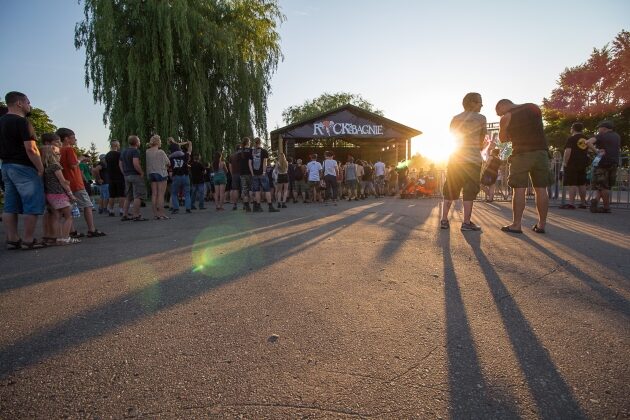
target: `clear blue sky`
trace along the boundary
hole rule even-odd
[[[585,62],[593,48],[609,43],[621,29],[630,29],[630,0],[573,1],[458,1],[428,2],[408,0],[283,0],[279,2],[287,19],[280,28],[284,58],[273,78],[273,93],[269,100],[269,130],[282,125],[281,110],[327,92],[345,91],[360,94],[384,112],[387,117],[425,132],[416,141],[416,148],[427,150],[447,137],[449,119],[461,110],[461,99],[467,91],[481,92],[485,105],[482,111],[490,121],[495,121],[494,104],[504,96],[518,102],[539,102],[551,92],[562,69]],[[2,3],[0,50],[0,94],[16,89],[27,93],[34,105],[47,111],[57,126],[66,126],[75,130],[82,147],[94,141],[101,151],[106,149],[108,131],[102,122],[102,106],[94,102],[84,83],[84,52],[74,50],[74,24],[82,18],[83,5],[73,0],[10,0]]]

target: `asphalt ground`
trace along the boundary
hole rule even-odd
[[[565,418],[630,418],[630,210],[615,210],[611,215],[551,209],[547,234],[507,234],[498,229],[511,217],[509,203],[475,203],[473,220],[484,227],[482,232],[460,232],[460,205],[453,210],[451,230],[440,230],[438,199],[410,200],[390,198],[339,204],[335,206],[291,204],[279,213],[194,211],[165,221],[121,222],[116,218],[97,216],[97,227],[109,235],[85,240],[81,244],[25,252],[0,249],[0,418],[392,418]],[[529,202],[524,227],[536,222]]]

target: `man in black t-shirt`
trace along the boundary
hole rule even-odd
[[[192,151],[192,145],[189,141],[185,147],[182,150],[178,144],[173,148],[174,152],[169,156],[170,162],[170,166],[172,170],[171,199],[171,213],[178,213],[179,207],[178,193],[183,190],[186,213],[191,213],[191,201],[189,172],[190,154]]]
[[[28,249],[43,248],[45,244],[35,241],[34,236],[38,216],[44,214],[45,204],[44,187],[42,177],[44,170],[36,140],[34,129],[26,117],[31,113],[30,101],[25,94],[13,91],[6,94],[5,99],[9,111],[0,118],[0,159],[2,159],[2,178],[5,185],[5,200],[2,218],[6,233],[7,249]],[[24,234],[21,240],[18,233],[18,214],[23,214]]]
[[[249,161],[251,154],[251,141],[248,137],[244,137],[241,142],[241,146],[238,152],[237,160],[237,165],[240,176],[241,195],[243,200],[243,210],[251,213],[251,208],[249,202],[252,188],[252,176],[249,167]]]
[[[249,161],[249,170],[252,176],[252,190],[255,194],[255,202],[253,210],[255,212],[261,212],[263,211],[260,204],[261,200],[261,189],[265,192],[269,212],[276,212],[280,211],[273,207],[268,177],[266,173],[267,165],[268,153],[265,149],[261,147],[261,139],[257,137],[255,140],[255,146],[251,150]]]
[[[579,208],[587,208],[586,203],[586,172],[589,161],[587,153],[588,149],[587,139],[583,132],[583,124],[579,122],[574,122],[571,127],[571,135],[566,141],[563,159],[563,185],[569,187],[569,203],[560,206],[561,209],[576,209],[575,202],[576,194],[579,190],[581,201]]]
[[[109,170],[109,183],[108,185],[109,199],[107,203],[107,207],[108,215],[112,217],[115,216],[114,206],[117,200],[118,203],[119,215],[123,216],[123,200],[125,196],[125,180],[119,165],[120,159],[120,142],[114,139],[110,144],[110,151],[106,154],[105,159],[106,164]]]

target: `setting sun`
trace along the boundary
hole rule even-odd
[[[456,142],[451,133],[447,132],[442,135],[435,133],[431,135],[424,134],[413,139],[412,140],[412,154],[418,153],[436,163],[445,163],[456,147]]]

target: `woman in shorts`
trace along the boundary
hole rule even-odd
[[[150,138],[149,147],[146,152],[146,169],[147,176],[151,184],[152,209],[155,220],[161,220],[170,219],[164,212],[164,198],[167,185],[168,169],[170,162],[168,157],[164,151],[160,149],[161,143],[161,139],[159,135],[154,135]]]
[[[213,161],[212,165],[214,173],[213,179],[214,189],[214,199],[217,212],[224,210],[225,193],[225,189],[227,182],[227,177],[226,175],[228,171],[221,152],[215,152]]]

